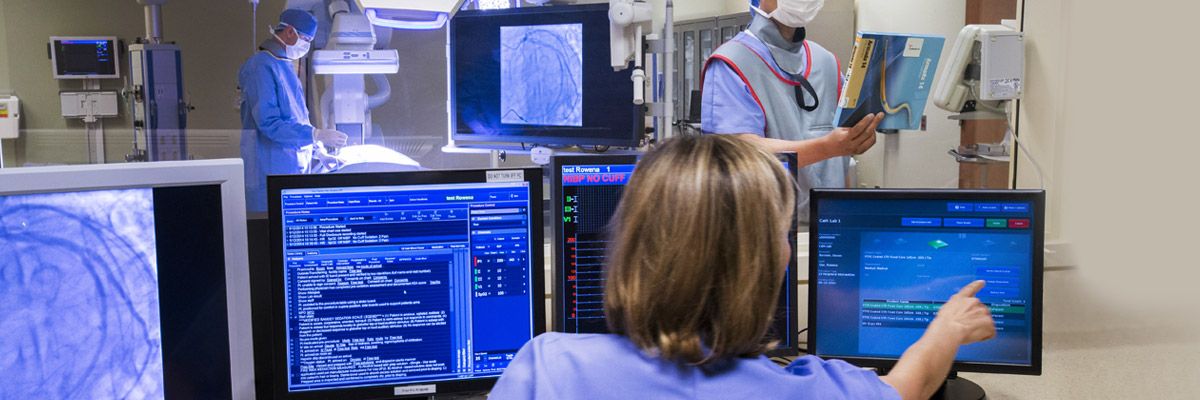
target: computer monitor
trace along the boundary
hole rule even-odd
[[[975,280],[987,281],[978,298],[991,309],[997,330],[996,338],[959,348],[953,367],[954,371],[1026,374],[1041,373],[1044,191],[1036,190],[969,191],[965,190],[890,190],[814,189],[811,196],[809,319],[808,348],[813,355],[842,359],[864,367],[890,368],[906,349],[922,335],[938,308],[962,287]]]
[[[529,340],[546,330],[542,248],[542,169],[507,170],[472,170],[323,175],[271,176],[268,181],[272,258],[275,397],[289,399],[331,398],[371,399],[413,395],[425,396],[489,389],[518,351]]]
[[[583,155],[579,156],[555,156],[552,163],[551,202],[554,212],[554,252],[555,278],[553,302],[555,331],[574,333],[608,333],[603,304],[604,282],[603,265],[609,239],[608,226],[638,160],[638,155]],[[771,355],[798,355],[797,301],[796,220],[793,217],[790,239],[792,251],[775,316],[767,339],[779,342],[776,350],[770,351]],[[779,157],[793,177],[799,172],[795,153],[780,153]]]
[[[491,142],[556,145],[594,145],[636,147],[644,133],[644,106],[633,105],[633,87],[630,70],[614,71],[610,65],[608,4],[586,4],[515,8],[504,10],[467,10],[459,12],[450,23],[450,94],[453,119],[452,138],[456,144],[468,146]]]
[[[50,37],[50,53],[54,79],[114,79],[120,77],[119,60],[120,56],[116,37]]]
[[[68,399],[101,398],[197,398],[254,399],[243,175],[241,160],[219,160],[20,168],[0,170],[0,288],[0,371],[0,399],[44,398]]]

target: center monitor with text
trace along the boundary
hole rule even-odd
[[[525,343],[544,330],[544,284],[542,277],[541,169],[474,170],[270,177],[270,218],[274,259],[273,324],[277,339],[275,349],[276,393],[279,398],[375,398],[408,395],[432,395],[489,389]]]

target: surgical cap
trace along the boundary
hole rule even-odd
[[[315,17],[309,13],[301,10],[293,9],[284,10],[280,17],[280,22],[293,27],[301,34],[310,37],[314,36],[317,32],[317,21]]]

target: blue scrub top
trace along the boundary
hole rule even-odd
[[[787,367],[780,367],[765,357],[737,359],[729,368],[716,373],[708,373],[696,367],[683,367],[645,354],[626,338],[621,335],[545,333],[525,344],[509,365],[489,395],[489,399],[634,399],[728,399],[743,398],[768,399],[900,399],[899,394],[874,373],[837,360],[828,361],[812,356],[799,358]]]
[[[239,86],[242,92],[241,115],[243,130],[241,149],[244,164],[247,205],[249,211],[265,211],[267,207],[266,194],[266,175],[305,174],[310,163],[313,141],[313,127],[310,122],[302,86],[289,61],[278,58],[269,52],[283,53],[281,49],[272,49],[256,52],[239,70]]]

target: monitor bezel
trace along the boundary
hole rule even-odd
[[[114,36],[82,36],[78,37],[52,36],[48,42],[51,61],[51,66],[54,79],[61,80],[107,79],[117,79],[121,77],[121,54],[119,39]],[[114,74],[90,74],[86,75],[62,74],[58,67],[57,60],[59,53],[56,49],[56,43],[64,40],[99,41],[101,40],[110,42],[113,50],[113,56]]]
[[[1033,233],[1031,271],[1032,288],[1031,311],[1032,326],[1031,331],[1031,357],[1029,365],[1020,365],[955,361],[951,368],[952,372],[972,372],[1029,375],[1041,375],[1042,368],[1044,252],[1038,251],[1044,247],[1045,191],[1022,189],[1014,190],[913,189],[811,189],[810,194],[810,216],[815,221],[819,215],[819,202],[826,199],[851,200],[923,200],[986,201],[1017,201],[1030,202],[1033,207],[1033,219],[1030,228]],[[810,283],[808,291],[808,328],[807,335],[809,354],[843,360],[856,366],[890,370],[899,358],[851,357],[821,354],[817,351],[819,344],[817,312],[816,307],[819,301],[819,285]],[[809,270],[810,282],[817,273],[818,259],[815,252],[818,248],[819,224],[814,223],[810,225],[809,244]]]
[[[224,258],[225,266],[226,314],[228,321],[231,399],[255,399],[253,347],[251,322],[249,273],[243,164],[241,159],[221,159],[215,160],[172,161],[141,163],[33,167],[0,169],[0,196],[46,193],[124,189],[219,185],[221,194]]]
[[[565,251],[561,247],[564,232],[561,221],[563,217],[562,198],[562,167],[570,165],[594,165],[599,164],[636,165],[642,154],[627,154],[625,155],[570,155],[553,157],[551,165],[550,195],[553,212],[553,237],[551,247],[554,264],[551,276],[552,286],[552,330],[556,332],[565,332],[565,316],[566,294],[562,289],[560,280],[565,274],[566,268]],[[788,300],[792,310],[787,329],[790,346],[777,348],[766,352],[770,356],[795,356],[800,354],[799,333],[799,309],[798,233],[799,223],[797,218],[793,218],[789,236],[792,252],[785,280],[792,289]],[[795,180],[800,170],[795,152],[784,152],[775,154],[779,160],[788,162],[788,171]]]
[[[545,300],[544,257],[541,245],[544,241],[542,190],[542,170],[538,168],[513,168],[509,169],[468,169],[320,175],[281,175],[268,177],[268,219],[271,255],[282,254],[281,191],[285,189],[374,186],[403,186],[437,184],[488,183],[488,173],[496,171],[522,171],[522,181],[529,184],[531,225],[530,269],[533,331],[532,338],[545,332]],[[328,398],[357,399],[396,398],[395,389],[415,385],[436,385],[436,392],[413,394],[417,397],[426,397],[441,394],[476,392],[489,390],[499,377],[486,377],[430,381],[419,381],[346,388],[317,389],[294,392],[288,390],[286,327],[286,313],[283,290],[273,290],[283,287],[283,257],[272,256],[270,273],[271,287],[271,313],[273,385],[274,397],[284,399],[324,399]]]
[[[523,7],[495,10],[466,10],[459,12],[449,24],[448,32],[447,61],[448,65],[449,133],[451,142],[462,147],[480,147],[484,148],[507,145],[520,144],[522,148],[528,145],[611,146],[631,148],[640,144],[645,128],[645,108],[633,103],[633,89],[630,85],[629,112],[634,115],[628,134],[618,138],[600,138],[588,136],[576,136],[565,132],[586,127],[570,127],[513,125],[512,131],[522,133],[506,135],[464,132],[459,129],[458,105],[456,100],[457,90],[456,49],[454,43],[459,37],[454,25],[480,18],[499,18],[515,16],[560,15],[570,14],[603,13],[607,15],[609,7],[605,4],[571,4],[540,7]],[[554,132],[549,135],[528,135],[531,130]],[[610,58],[606,54],[598,58],[606,61]],[[629,75],[629,71],[615,72]]]
[[[777,348],[766,353],[770,356],[799,356],[801,347],[799,341],[799,326],[800,322],[799,311],[799,251],[798,247],[799,223],[799,218],[793,214],[791,227],[789,233],[789,243],[791,247],[791,254],[785,280],[791,289],[789,301],[789,306],[792,311],[788,326],[789,342],[791,346],[784,348]],[[794,152],[774,153],[779,160],[788,162],[788,171],[794,180],[798,179],[800,167],[798,163],[798,155]],[[800,194],[798,184],[795,188],[795,193],[797,200]]]

